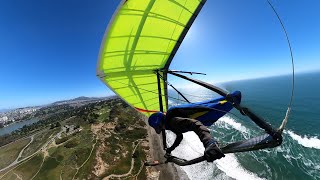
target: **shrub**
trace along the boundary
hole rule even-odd
[[[56,144],[60,144],[63,143],[69,139],[68,137],[64,137],[60,139],[58,139],[56,140]]]
[[[80,142],[75,139],[73,139],[69,141],[63,146],[67,148],[72,148],[77,146]]]

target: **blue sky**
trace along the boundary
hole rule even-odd
[[[44,104],[59,100],[73,98],[80,96],[106,96],[112,93],[96,76],[96,65],[100,46],[103,35],[109,21],[120,0],[97,0],[93,1],[75,0],[58,0],[54,1],[44,0],[1,0],[0,7],[0,109]],[[222,81],[275,75],[289,73],[291,68],[289,51],[284,34],[276,17],[266,1],[248,0],[244,1],[232,0],[208,0],[185,39],[171,65],[171,69],[195,71],[207,73],[208,75],[200,78],[207,81]],[[320,70],[320,42],[320,24],[318,23],[320,2],[312,1],[293,1],[285,0],[273,2],[275,7],[282,18],[289,35],[294,52],[296,68],[297,72]]]

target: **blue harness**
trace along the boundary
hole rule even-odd
[[[203,124],[206,126],[210,126],[227,113],[233,108],[232,104],[225,99],[225,97],[221,97],[197,103],[184,104],[175,106],[174,106],[168,109],[167,115],[172,114],[170,115],[178,117],[189,118],[199,120]],[[239,91],[235,91],[230,95],[237,99],[238,103],[240,103],[241,99],[241,94]]]

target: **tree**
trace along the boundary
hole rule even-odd
[[[94,113],[90,113],[88,117],[89,124],[90,123],[95,123],[96,122],[98,117],[99,117],[99,115]]]
[[[56,122],[55,128],[56,127],[61,127],[61,126],[60,122]]]

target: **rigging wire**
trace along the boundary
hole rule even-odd
[[[288,34],[284,25],[279,15],[274,7],[270,1],[271,0],[267,0],[267,1],[269,5],[272,9],[276,16],[285,34],[287,42],[290,52],[292,68],[292,88],[290,100],[287,111],[285,117],[280,126],[278,130],[282,132],[284,128],[288,121],[289,115],[291,111],[291,106],[292,108],[294,94],[295,80],[294,60],[293,55],[292,47],[290,42]]]
[[[271,8],[275,14],[282,28],[286,38],[290,53],[291,62],[292,70],[292,85],[290,101],[289,102],[287,111],[285,117],[282,122],[279,128],[277,129],[281,132],[282,132],[284,128],[288,121],[288,120],[291,110],[293,102],[294,95],[295,79],[294,61],[293,53],[291,44],[289,38],[288,34],[284,25],[278,13],[270,1],[271,0],[267,0],[268,3]],[[226,112],[233,115],[242,120],[242,118],[240,118],[236,115],[232,113],[228,112]],[[199,98],[201,98],[201,97],[193,95],[189,95],[191,96]],[[182,101],[184,100],[179,100]],[[192,104],[194,103],[189,103]],[[184,94],[186,94],[185,92]]]
[[[157,94],[158,96],[158,92],[157,90],[151,91],[153,90],[148,90],[137,86],[135,85],[124,83],[117,80],[112,80],[114,81],[120,84],[121,84],[131,87],[135,88],[139,88],[139,89],[150,93]],[[229,111],[226,111],[214,108],[209,108],[205,106],[200,106],[198,107],[202,107],[212,110],[227,113],[225,114],[230,114],[236,117],[241,120],[243,120],[243,118],[241,118],[237,115]],[[199,105],[199,104],[191,102],[189,102],[185,100],[177,98],[167,95],[168,98],[176,100],[182,102],[190,104],[195,104]],[[166,95],[162,95],[163,98]],[[165,83],[167,83],[166,81]]]
[[[178,97],[179,99],[179,95],[181,95],[183,99],[187,101],[189,103],[191,102],[178,90],[171,84],[166,80],[165,80],[163,76],[162,76],[157,72],[156,72],[159,77],[168,85],[170,86],[179,94]]]
[[[182,99],[179,98],[180,93],[181,94],[183,94],[175,89],[178,93],[178,99],[176,98],[175,98],[168,96],[168,98],[174,99],[178,101],[184,102],[190,104],[197,104],[198,106],[199,107],[206,108],[206,109],[215,111],[222,112],[228,114],[230,114],[234,116],[240,120],[244,121],[243,118],[240,117],[234,113],[230,112],[231,111],[226,111],[214,108],[210,108],[206,106],[202,106],[196,103],[191,102],[187,101],[187,99],[182,100]],[[172,85],[167,81],[169,80],[164,80],[164,79],[160,74],[161,79],[168,85]],[[185,93],[183,93],[186,95],[189,95]],[[195,97],[197,97],[196,95]]]
[[[183,94],[189,97],[191,97],[203,100],[205,98],[212,98],[212,95],[195,95],[183,92]]]
[[[289,39],[288,34],[282,21],[279,15],[274,7],[269,0],[267,0],[268,3],[277,17],[278,20],[285,34],[287,42],[289,47],[291,59],[292,69],[292,88],[290,100],[286,114],[286,115],[280,127],[279,128],[280,131],[283,131],[284,127],[286,124],[288,120],[289,115],[291,111],[291,106],[292,108],[294,94],[295,78],[294,61],[292,49],[291,44]],[[133,87],[138,88],[145,91],[146,92],[155,93],[153,94],[158,94],[158,92],[156,91],[149,90],[139,87],[135,85],[128,84],[120,82],[121,81],[113,80],[121,84],[123,84],[130,87],[130,86]],[[167,98],[175,99],[176,100],[182,102],[190,103],[190,104],[194,104],[196,103],[191,103],[181,99],[180,99],[178,94],[178,99],[167,95]],[[226,113],[231,114],[242,120],[242,118],[239,118],[236,114],[229,112],[224,111],[213,108],[211,108],[212,110],[221,111]],[[199,96],[188,94],[190,96],[198,98],[203,98],[203,96]],[[167,81],[164,82],[170,85]],[[162,95],[160,96],[164,96],[166,95]]]

